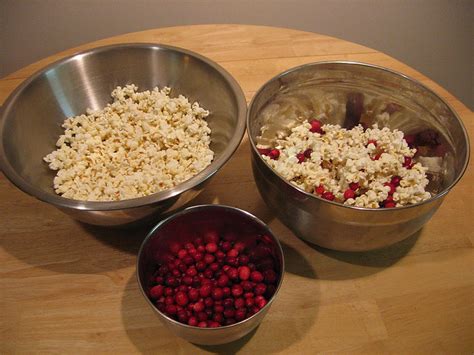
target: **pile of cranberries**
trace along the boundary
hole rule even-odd
[[[209,327],[213,328],[233,324],[251,316],[264,307],[276,291],[276,287],[280,278],[271,246],[273,240],[266,235],[261,235],[249,242],[239,241],[239,235],[234,232],[227,232],[221,235],[213,228],[199,234],[193,241],[183,244],[171,244],[165,260],[157,265],[152,282],[148,290],[148,295],[159,311],[182,323],[203,328]]]

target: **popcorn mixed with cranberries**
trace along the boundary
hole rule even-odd
[[[389,208],[414,204],[429,199],[431,195],[425,189],[429,182],[426,175],[427,169],[413,159],[417,150],[411,147],[411,137],[407,136],[397,129],[379,128],[376,124],[365,130],[360,124],[351,129],[343,129],[339,125],[323,124],[325,115],[321,115],[316,119],[306,121],[293,128],[288,136],[275,141],[276,145],[272,147],[257,145],[259,152],[270,166],[284,178],[305,191],[318,195],[325,199],[342,203],[346,205],[371,208]]]
[[[150,299],[162,313],[182,323],[203,328],[213,328],[233,324],[252,316],[265,306],[275,292],[280,278],[273,253],[270,237],[264,235],[253,238],[251,243],[239,240],[239,236],[234,232],[226,232],[221,235],[213,229],[204,232],[192,242],[171,245],[165,261],[157,265],[152,284],[148,291]]]

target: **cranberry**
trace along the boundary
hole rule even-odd
[[[320,135],[323,131],[322,130],[322,125],[321,121],[317,120],[318,119],[314,119],[309,122],[311,126],[310,131],[313,133],[320,133]]]
[[[230,267],[226,273],[231,280],[235,280],[238,279],[239,276],[238,271],[235,267]]]
[[[224,297],[229,297],[231,295],[231,291],[230,287],[223,287],[223,291]]]
[[[275,271],[270,269],[263,272],[265,281],[265,283],[275,283],[277,280],[277,275]]]
[[[387,208],[392,208],[396,207],[396,203],[392,201],[387,201],[384,203],[384,207]]]
[[[196,262],[196,269],[199,271],[204,271],[206,268],[206,264],[203,260]]]
[[[244,281],[249,279],[250,277],[251,272],[249,267],[247,266],[240,266],[238,270],[239,278]]]
[[[164,295],[167,296],[171,296],[175,293],[174,292],[173,288],[169,287],[166,287],[164,290]]]
[[[201,321],[198,323],[198,327],[202,328],[206,328],[208,326],[206,321]]]
[[[218,263],[215,262],[209,265],[209,269],[213,271],[214,272],[218,272],[216,271],[220,270],[220,267]]]
[[[408,169],[411,169],[413,166],[414,165],[411,157],[405,156],[404,159],[404,164],[403,162],[402,166]]]
[[[259,153],[259,154],[263,155],[267,155],[267,157],[270,153],[271,149],[269,148],[257,148],[257,150]]]
[[[218,261],[222,261],[225,257],[226,255],[223,251],[219,250],[215,253],[215,254]]]
[[[268,155],[271,159],[276,160],[278,159],[280,155],[280,151],[277,149],[272,149],[269,154],[270,155]]]
[[[374,160],[379,160],[382,154],[380,151],[379,154],[378,152],[375,156],[371,156],[371,160],[376,161]]]
[[[244,294],[244,298],[252,298],[254,297],[254,293],[252,292],[247,292],[245,293]]]
[[[209,284],[205,284],[200,287],[199,292],[202,298],[203,297],[207,297],[211,294],[212,290],[212,286]]]
[[[204,311],[205,307],[204,303],[201,301],[197,302],[196,302],[193,307],[194,312],[198,313]]]
[[[197,316],[198,321],[206,321],[208,318],[208,316],[206,312],[199,312],[198,311]]]
[[[186,275],[192,277],[197,275],[198,273],[197,269],[194,266],[190,266],[186,271]]]
[[[230,265],[231,266],[237,267],[239,264],[238,258],[237,257],[233,257],[229,256],[225,258],[226,263]]]
[[[186,312],[187,311],[182,310],[177,313],[178,319],[179,321],[183,323],[187,323],[189,318]]]
[[[246,297],[245,300],[245,304],[247,307],[251,307],[253,306],[255,302],[253,297]]]
[[[315,193],[319,195],[322,195],[325,191],[325,190],[324,186],[320,185],[319,186],[315,188]]]
[[[182,271],[183,273],[186,269],[186,266],[183,264],[179,264],[179,269],[176,269],[172,270],[171,274],[175,277],[179,277],[181,274]]]
[[[298,163],[303,163],[306,159],[305,155],[303,154],[305,153],[298,153],[296,156],[297,160],[298,158]]]
[[[254,293],[257,295],[263,295],[266,291],[266,285],[263,283],[258,283],[254,288]]]
[[[163,284],[164,284],[164,277],[162,276],[158,276],[155,278],[155,282],[160,285]]]
[[[235,312],[233,308],[226,308],[223,313],[223,316],[228,319],[231,318],[233,318],[235,316]]]
[[[246,247],[245,243],[240,241],[234,244],[234,249],[235,249],[240,253],[244,251]]]
[[[157,299],[163,296],[164,292],[164,288],[165,289],[163,285],[158,285],[151,288],[150,293],[150,297],[154,299]]]
[[[237,249],[233,248],[234,249],[229,250],[226,255],[228,256],[226,257],[234,257],[234,258],[238,256],[239,255],[239,251]]]
[[[235,311],[235,318],[237,321],[241,321],[241,320],[245,319],[246,315],[247,312],[245,308],[240,308]]]
[[[158,274],[162,276],[166,275],[169,271],[169,269],[166,265],[162,265],[158,270]]]
[[[221,246],[222,251],[226,252],[230,250],[231,248],[232,250],[232,246],[231,242],[227,241],[224,241]]]
[[[212,297],[214,300],[218,300],[223,298],[224,296],[222,288],[217,287],[212,290]]]
[[[188,321],[188,325],[192,326],[196,326],[198,325],[198,321],[196,317],[192,316],[190,317],[189,317]]]
[[[357,191],[358,190],[360,186],[358,182],[353,182],[349,184],[349,188],[354,191]]]
[[[233,302],[234,302],[232,298],[227,298],[223,300],[223,305],[225,308],[229,308],[233,307]]]
[[[399,176],[394,176],[391,178],[391,182],[389,182],[395,186],[399,186],[401,179],[401,177]]]
[[[229,282],[229,278],[226,274],[222,274],[217,281],[217,285],[221,287],[225,287],[228,283]]]
[[[215,260],[215,256],[211,254],[205,254],[203,259],[206,264],[210,264],[214,262]]]
[[[175,300],[177,304],[181,306],[186,306],[184,305],[188,304],[189,300],[185,292],[178,292],[175,296]]]
[[[193,279],[192,287],[193,285],[193,287],[197,287],[201,285],[201,282],[199,277],[198,276],[194,276]]]
[[[178,252],[178,258],[181,259],[182,259],[188,255],[188,253],[186,249],[180,249]]]
[[[193,242],[196,248],[200,246],[201,245],[203,245],[203,239],[199,237],[197,238],[195,238]]]
[[[232,295],[236,297],[238,297],[242,295],[243,293],[243,289],[241,285],[237,284],[236,284],[232,286],[231,291]]]
[[[349,188],[350,189],[347,189],[344,193],[344,199],[346,200],[352,198],[352,200],[355,196],[355,194],[354,190],[353,190]]]
[[[257,300],[256,298],[255,303],[259,309],[263,308],[267,303],[266,299],[262,297]]]
[[[322,194],[322,198],[328,200],[333,201],[335,198],[334,194],[331,192],[327,191]]]
[[[203,259],[204,256],[203,253],[196,251],[196,253],[192,256],[195,261],[199,261]]]
[[[165,282],[167,286],[174,287],[178,286],[179,282],[178,281],[175,277],[171,276],[169,277],[167,277]]]
[[[190,265],[194,263],[194,260],[192,256],[190,255],[188,255],[183,258],[183,263],[186,265]]]
[[[214,313],[213,318],[212,316],[213,321],[220,323],[222,323],[224,319],[223,313],[222,315],[223,310],[220,312],[218,312]]]
[[[234,301],[234,308],[238,309],[240,308],[244,308],[245,306],[245,302],[244,298],[236,298]]]
[[[252,271],[250,275],[250,279],[253,281],[257,283],[262,282],[264,279],[264,277],[262,273],[258,271]]]
[[[221,313],[224,311],[224,306],[222,305],[217,305],[215,301],[214,307],[214,311],[216,314]]]
[[[211,242],[211,243],[206,244],[206,248],[205,246],[207,252],[210,253],[215,253],[217,251],[218,247],[216,243]]]
[[[209,279],[211,279],[213,277],[214,273],[211,269],[207,269],[203,272],[203,276],[204,276]]]
[[[176,287],[176,291],[179,292],[183,292],[187,293],[188,289],[189,288],[185,285],[180,285],[177,289]]]
[[[214,300],[210,297],[206,297],[204,300],[204,304],[206,307],[207,308],[211,308],[214,304]]]
[[[200,292],[196,289],[192,288],[188,290],[188,296],[191,301],[196,301],[198,300],[200,296]]]
[[[370,144],[373,144],[376,148],[377,146],[377,141],[373,139],[370,139],[369,141],[368,139],[367,146]]]
[[[173,297],[171,296],[167,296],[166,298],[165,296],[164,303],[167,305],[174,304],[175,302]]]
[[[311,158],[311,155],[313,151],[311,148],[307,148],[309,149],[306,149],[303,153],[306,158]]]

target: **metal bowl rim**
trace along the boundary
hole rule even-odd
[[[41,200],[59,207],[68,208],[85,211],[109,211],[141,207],[161,202],[178,195],[204,182],[215,174],[232,156],[239,146],[245,132],[245,121],[247,106],[244,94],[241,87],[233,77],[221,66],[207,57],[183,48],[156,43],[126,43],[101,46],[77,52],[56,61],[37,71],[21,83],[8,97],[1,108],[0,113],[0,168],[8,179],[21,190]],[[126,48],[150,49],[157,51],[162,50],[180,53],[194,58],[206,64],[218,72],[229,85],[236,100],[238,115],[235,133],[218,159],[212,161],[210,165],[196,175],[172,188],[142,197],[117,201],[88,201],[69,199],[56,194],[47,192],[26,181],[13,168],[5,156],[3,141],[5,118],[20,95],[33,81],[54,67],[63,65],[73,61],[80,57],[92,55],[103,52],[118,50]]]
[[[139,288],[142,294],[151,308],[161,316],[171,323],[189,329],[207,331],[214,331],[226,329],[238,326],[258,316],[262,311],[267,310],[271,306],[279,291],[283,282],[285,269],[285,260],[283,250],[279,240],[267,224],[251,213],[242,209],[232,206],[217,204],[203,204],[188,207],[173,214],[155,225],[147,235],[141,245],[137,255],[136,264],[136,277]],[[269,233],[276,243],[281,257],[281,273],[278,284],[274,294],[264,307],[250,317],[230,325],[213,328],[202,328],[188,325],[175,320],[169,317],[157,309],[150,300],[146,294],[140,279],[140,262],[143,251],[147,243],[158,229],[167,223],[178,217],[204,209],[222,209],[227,210],[241,214],[249,218],[261,226]]]
[[[253,151],[271,172],[287,185],[310,198],[316,199],[339,207],[365,212],[387,213],[394,210],[398,210],[407,209],[430,203],[444,196],[455,186],[465,173],[470,159],[470,141],[465,126],[456,111],[441,97],[434,91],[417,80],[400,72],[381,66],[364,62],[354,61],[335,60],[333,61],[322,61],[303,64],[289,69],[281,73],[276,75],[263,84],[254,95],[249,105],[247,112],[246,124],[249,140]],[[325,65],[334,64],[344,66],[359,66],[366,67],[387,72],[392,75],[399,76],[407,80],[429,92],[442,102],[451,112],[460,124],[466,144],[466,157],[461,171],[451,184],[442,191],[429,199],[415,204],[386,209],[382,208],[373,208],[350,206],[337,202],[326,200],[320,197],[305,191],[289,182],[273,169],[270,166],[261,156],[258,152],[256,145],[250,134],[250,114],[256,99],[259,95],[268,85],[293,72],[309,67]]]

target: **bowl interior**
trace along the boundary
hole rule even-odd
[[[55,149],[55,143],[63,131],[61,125],[65,118],[84,113],[89,108],[100,109],[112,101],[110,94],[115,87],[134,83],[141,91],[166,86],[172,89],[171,96],[185,95],[191,102],[198,101],[202,107],[209,110],[210,114],[207,120],[212,131],[211,138],[211,148],[215,153],[215,162],[228,152],[227,146],[237,147],[244,129],[239,106],[241,98],[236,96],[235,88],[229,81],[229,76],[212,63],[201,57],[180,49],[159,45],[131,44],[99,48],[78,54],[50,66],[27,81],[9,98],[4,107],[2,129],[2,149],[4,153],[5,165],[24,183],[54,196],[52,182],[55,172],[50,170],[43,160],[44,156]],[[215,169],[214,162],[208,169]]]
[[[430,90],[418,83],[400,74],[378,67],[357,63],[335,62],[309,64],[284,73],[268,82],[255,96],[249,109],[248,118],[249,136],[253,144],[272,145],[279,135],[287,135],[294,126],[321,113],[326,113],[330,123],[348,127],[354,119],[354,106],[361,104],[362,108],[361,115],[354,120],[366,126],[376,123],[381,127],[397,128],[406,134],[413,134],[416,138],[418,151],[416,159],[429,168],[428,173],[429,183],[427,190],[435,194],[447,190],[460,178],[466,167],[469,155],[467,134],[460,120],[444,101]],[[264,134],[260,133],[263,126]]]

